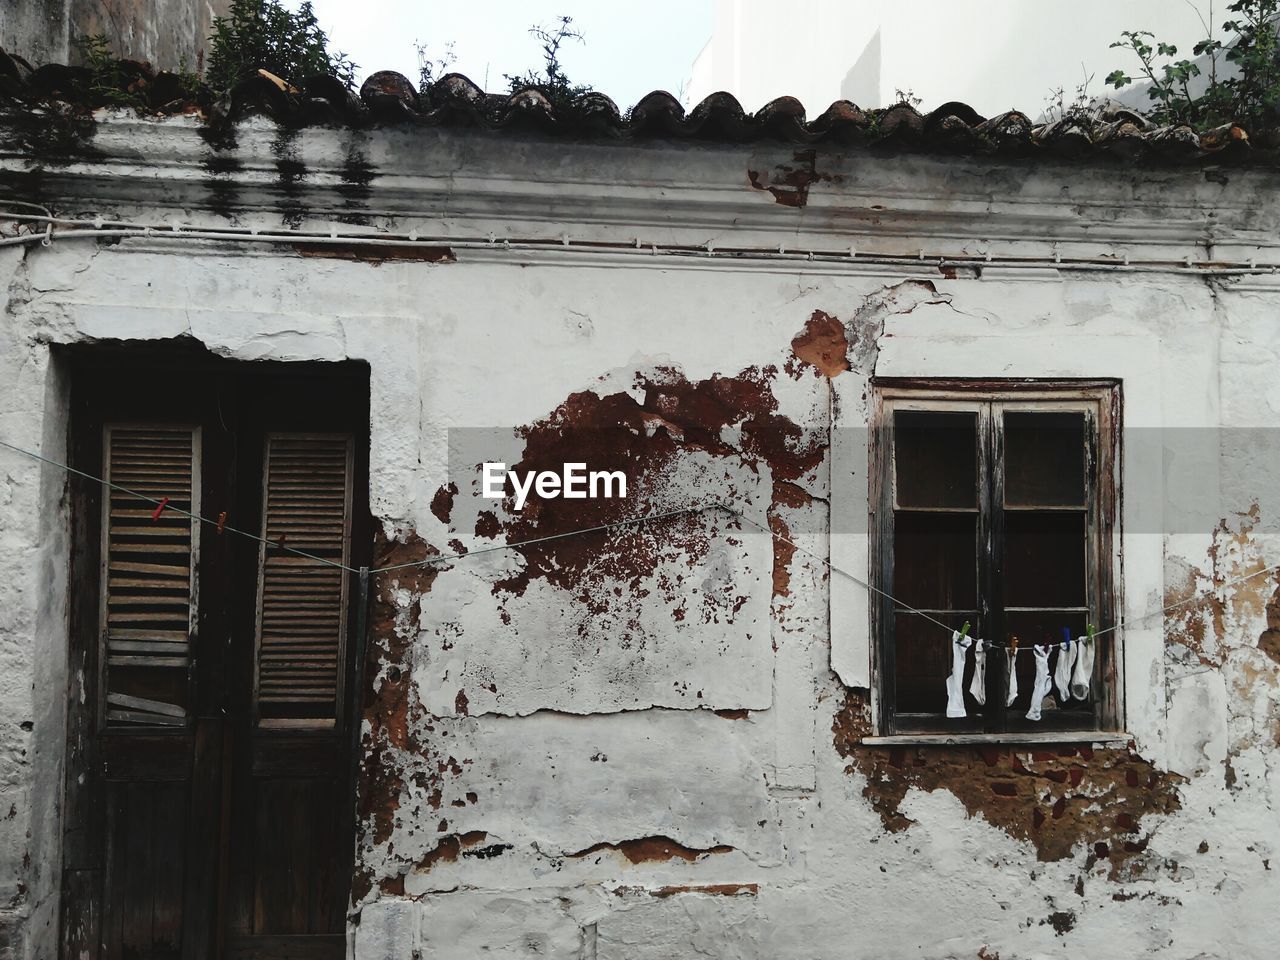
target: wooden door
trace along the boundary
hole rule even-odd
[[[350,568],[367,556],[366,451],[367,380],[362,367],[238,364],[190,354],[160,358],[96,351],[73,358],[73,452],[76,467],[109,483],[76,479],[70,707],[63,906],[63,956],[97,958],[342,957],[352,851],[351,673],[356,655]],[[272,546],[184,517],[187,511],[266,537]],[[160,511],[132,493],[168,500]]]

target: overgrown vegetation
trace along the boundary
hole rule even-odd
[[[1066,119],[1079,120],[1086,119],[1090,114],[1094,99],[1090,92],[1095,75],[1086,73],[1075,87],[1072,95],[1069,100],[1065,88],[1060,86],[1051,90],[1045,104],[1043,112],[1045,122],[1054,122]]]
[[[1280,0],[1236,0],[1226,7],[1232,16],[1221,24],[1222,38],[1214,38],[1212,5],[1208,21],[1202,20],[1207,36],[1192,47],[1193,58],[1207,57],[1208,75],[1202,90],[1196,78],[1203,76],[1199,65],[1187,58],[1177,59],[1177,46],[1156,39],[1151,31],[1125,31],[1120,39],[1110,46],[1130,50],[1140,65],[1135,74],[1115,69],[1105,80],[1117,89],[1145,80],[1150,84],[1148,95],[1152,101],[1151,118],[1161,124],[1185,123],[1199,128],[1235,121],[1254,126],[1271,127],[1280,122],[1280,40],[1277,35]],[[1219,74],[1220,59],[1235,68]]]
[[[572,17],[561,15],[553,27],[535,25],[530,28],[529,33],[538,40],[542,49],[544,64],[541,72],[531,70],[519,75],[504,74],[511,94],[527,87],[537,87],[554,106],[572,109],[580,103],[584,95],[592,91],[592,86],[571,82],[565,73],[561,61],[561,48],[566,41],[584,42],[584,36],[572,27]]]
[[[110,48],[108,40],[101,34],[81,36],[73,41],[80,60],[89,74],[88,89],[95,102],[118,106],[139,107],[143,105],[143,99],[128,87],[128,79]]]
[[[454,41],[445,44],[443,55],[434,58],[430,56],[429,48],[427,44],[419,42],[415,44],[418,59],[419,71],[419,93],[426,94],[434,83],[446,74],[456,60],[456,55],[454,51]]]
[[[334,75],[349,88],[353,87],[356,66],[342,51],[330,52],[328,36],[320,28],[310,2],[302,3],[296,13],[288,10],[280,0],[232,0],[228,15],[215,20],[205,81],[216,90],[226,90],[262,68],[296,87],[308,76],[322,74]]]

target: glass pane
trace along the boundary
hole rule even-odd
[[[946,709],[946,679],[951,669],[951,651],[950,634],[937,625],[915,614],[899,612],[895,616],[895,641],[896,709],[898,713],[913,713],[944,714]],[[941,615],[938,619],[957,630],[966,619],[973,625],[978,619],[975,611]],[[966,660],[965,685],[966,709],[971,716],[980,708],[967,692],[972,676],[974,660],[971,650]]]
[[[1006,613],[1006,637],[1018,636],[1021,652],[1017,654],[1018,696],[1008,711],[1022,718],[1029,708],[1035,675],[1035,655],[1028,649],[1036,644],[1059,644],[1066,638],[1065,629],[1073,640],[1085,634],[1087,615],[1082,612],[1045,611]],[[1062,700],[1053,679],[1062,650],[1051,651],[1049,658],[1050,697],[1042,701],[1042,725],[1052,726],[1055,714],[1069,715],[1067,725],[1073,728],[1091,725],[1094,709],[1094,698],[1079,700],[1070,696]],[[1095,656],[1093,676],[1095,689],[1101,665],[1100,660]],[[989,657],[988,664],[989,670],[995,659]]]
[[[1083,512],[1005,511],[1005,607],[1083,607],[1086,603],[1085,536],[1085,516]]]
[[[913,607],[925,609],[969,609],[977,607],[977,514],[897,511],[895,515],[893,596]]]
[[[894,416],[896,503],[901,507],[948,508],[974,508],[977,503],[977,413],[971,412],[899,411]]]
[[[1083,412],[1009,412],[1004,413],[1004,434],[1005,504],[1011,506],[1083,506],[1085,502],[1085,416]]]

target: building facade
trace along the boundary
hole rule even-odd
[[[55,111],[11,98],[0,131],[5,308],[0,365],[0,952],[9,956],[722,957],[1265,956],[1276,939],[1280,699],[1272,429],[1276,421],[1277,175],[1235,132],[1146,131],[1139,119],[1035,131],[1024,118],[834,110],[809,123],[785,100],[751,117],[721,97],[685,116],[670,98],[647,97],[625,122],[600,101],[573,127],[536,93],[497,102],[449,77],[431,105],[383,74],[356,100],[320,87],[295,98],[252,85],[204,116]],[[626,477],[626,496],[484,495],[484,464],[562,475],[566,463]],[[1035,647],[1094,661],[1063,693],[1037,687]],[[984,643],[985,682],[951,630]],[[947,678],[960,650],[959,716],[949,716]]]

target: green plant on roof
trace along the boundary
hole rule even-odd
[[[295,86],[309,76],[320,74],[333,75],[349,88],[354,86],[355,65],[344,53],[330,51],[328,37],[319,26],[310,2],[303,2],[295,13],[287,9],[280,0],[232,0],[227,16],[215,19],[206,76],[207,83],[216,90],[226,90],[262,69]]]
[[[527,87],[537,87],[554,106],[572,108],[578,105],[584,95],[592,91],[592,86],[571,82],[566,75],[561,60],[561,48],[568,39],[583,43],[585,37],[572,27],[572,17],[560,16],[553,28],[535,24],[528,32],[541,43],[544,65],[541,72],[531,70],[519,75],[503,74],[509,85],[509,92],[514,93]]]
[[[132,107],[140,109],[145,106],[145,99],[138,93],[129,89],[128,80],[116,57],[112,53],[107,38],[100,34],[81,36],[72,42],[82,64],[88,72],[88,90],[94,101],[120,107]]]
[[[451,41],[444,45],[443,53],[437,57],[431,57],[428,43],[415,42],[419,67],[419,91],[422,95],[427,93],[432,85],[448,73],[449,69],[456,61],[456,55],[454,49],[455,43]]]
[[[1213,38],[1212,5],[1208,21],[1202,20],[1207,36],[1195,44],[1191,52],[1201,63],[1185,58],[1179,59],[1176,45],[1157,40],[1150,31],[1126,31],[1112,46],[1130,50],[1139,62],[1139,69],[1135,74],[1115,69],[1105,80],[1117,89],[1146,80],[1152,105],[1149,114],[1155,122],[1165,124],[1182,123],[1201,128],[1234,121],[1257,127],[1273,127],[1280,123],[1280,39],[1277,34],[1280,18],[1280,0],[1236,0],[1226,7],[1232,17],[1221,24],[1222,39]],[[1220,60],[1233,66],[1235,70],[1219,72]],[[1202,63],[1209,71],[1204,83],[1196,82],[1203,74]]]

